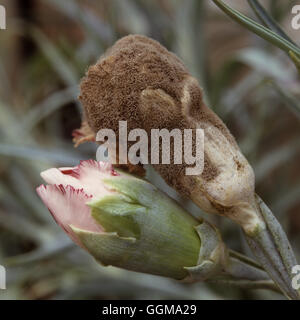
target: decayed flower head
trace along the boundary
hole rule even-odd
[[[150,129],[192,129],[200,128],[204,130],[204,170],[202,174],[197,176],[189,176],[185,175],[186,164],[177,165],[172,161],[173,151],[171,141],[171,164],[158,164],[153,166],[170,186],[174,187],[178,192],[190,198],[207,212],[218,213],[228,216],[239,223],[246,229],[254,229],[258,218],[253,212],[254,200],[254,175],[251,167],[240,151],[233,137],[225,125],[214,112],[204,104],[201,89],[196,79],[191,76],[179,58],[155,41],[146,37],[138,35],[130,35],[119,40],[105,53],[95,65],[91,66],[81,84],[81,92],[80,99],[84,108],[84,116],[91,130],[95,134],[101,129],[109,128],[114,130],[117,135],[119,121],[126,120],[128,124],[128,130],[139,128],[145,129],[150,137]],[[238,207],[239,213],[234,209]]]

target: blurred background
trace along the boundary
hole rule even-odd
[[[217,283],[184,284],[171,280],[98,265],[94,259],[70,241],[55,223],[35,192],[35,188],[42,183],[39,172],[50,167],[76,165],[80,159],[95,158],[96,146],[90,142],[73,149],[71,132],[80,126],[81,108],[77,99],[79,82],[90,64],[94,64],[101,54],[119,38],[130,33],[144,34],[158,40],[170,50],[178,54],[204,89],[206,102],[224,121],[237,139],[241,148],[253,167],[256,175],[257,192],[271,208],[284,227],[299,259],[300,255],[300,103],[300,83],[296,68],[285,54],[231,20],[209,0],[9,0],[0,2],[7,9],[7,30],[0,30],[0,262],[7,270],[7,290],[0,290],[0,299],[231,299],[282,299],[281,295],[265,290],[254,290]],[[160,178],[149,167],[148,178],[178,200],[196,216],[202,216],[218,225],[228,246],[246,254],[250,254],[238,228],[225,219],[207,215],[164,185]],[[291,28],[291,8],[300,1],[273,0],[261,2],[296,43],[300,43],[300,32]],[[225,3],[256,19],[246,0]]]

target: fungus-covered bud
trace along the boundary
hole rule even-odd
[[[143,36],[136,35],[124,37],[120,40],[102,56],[95,66],[90,67],[86,76],[82,81],[80,99],[84,107],[84,112],[87,122],[95,134],[101,129],[109,128],[118,134],[120,120],[127,120],[128,130],[142,128],[151,136],[151,129],[180,129],[183,133],[183,129],[204,129],[204,169],[201,175],[194,176],[186,175],[186,163],[180,164],[174,164],[174,146],[171,140],[171,159],[170,164],[153,164],[155,168],[169,185],[173,187],[180,193],[190,198],[206,212],[219,213],[230,217],[247,229],[255,229],[259,219],[248,207],[252,205],[254,198],[254,175],[251,167],[240,151],[233,137],[225,125],[204,103],[202,97],[202,92],[196,79],[190,75],[181,61],[172,53],[163,47],[157,42]],[[236,205],[245,209],[237,214],[235,210]]]

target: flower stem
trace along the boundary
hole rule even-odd
[[[230,257],[229,260],[225,266],[224,270],[226,275],[228,275],[233,278],[235,279],[246,280],[265,280],[269,279],[268,274],[262,270],[251,265],[243,261],[233,257]]]
[[[251,249],[261,264],[273,280],[288,298],[298,300],[300,299],[300,293],[292,287],[292,267],[298,264],[297,262],[290,244],[281,226],[270,210],[260,198],[256,194],[256,203],[260,214],[265,224],[265,227],[259,226],[257,228],[254,232],[246,234],[246,238]]]

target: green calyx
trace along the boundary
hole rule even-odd
[[[199,253],[202,246],[197,227],[200,223],[185,211],[173,200],[160,191],[147,181],[129,176],[123,176],[104,180],[105,184],[112,190],[112,194],[88,203],[91,208],[93,218],[101,225],[105,232],[101,233],[91,232],[72,227],[85,248],[103,265],[111,265],[130,270],[164,276],[182,280],[190,275],[189,267],[196,266],[199,262]]]

